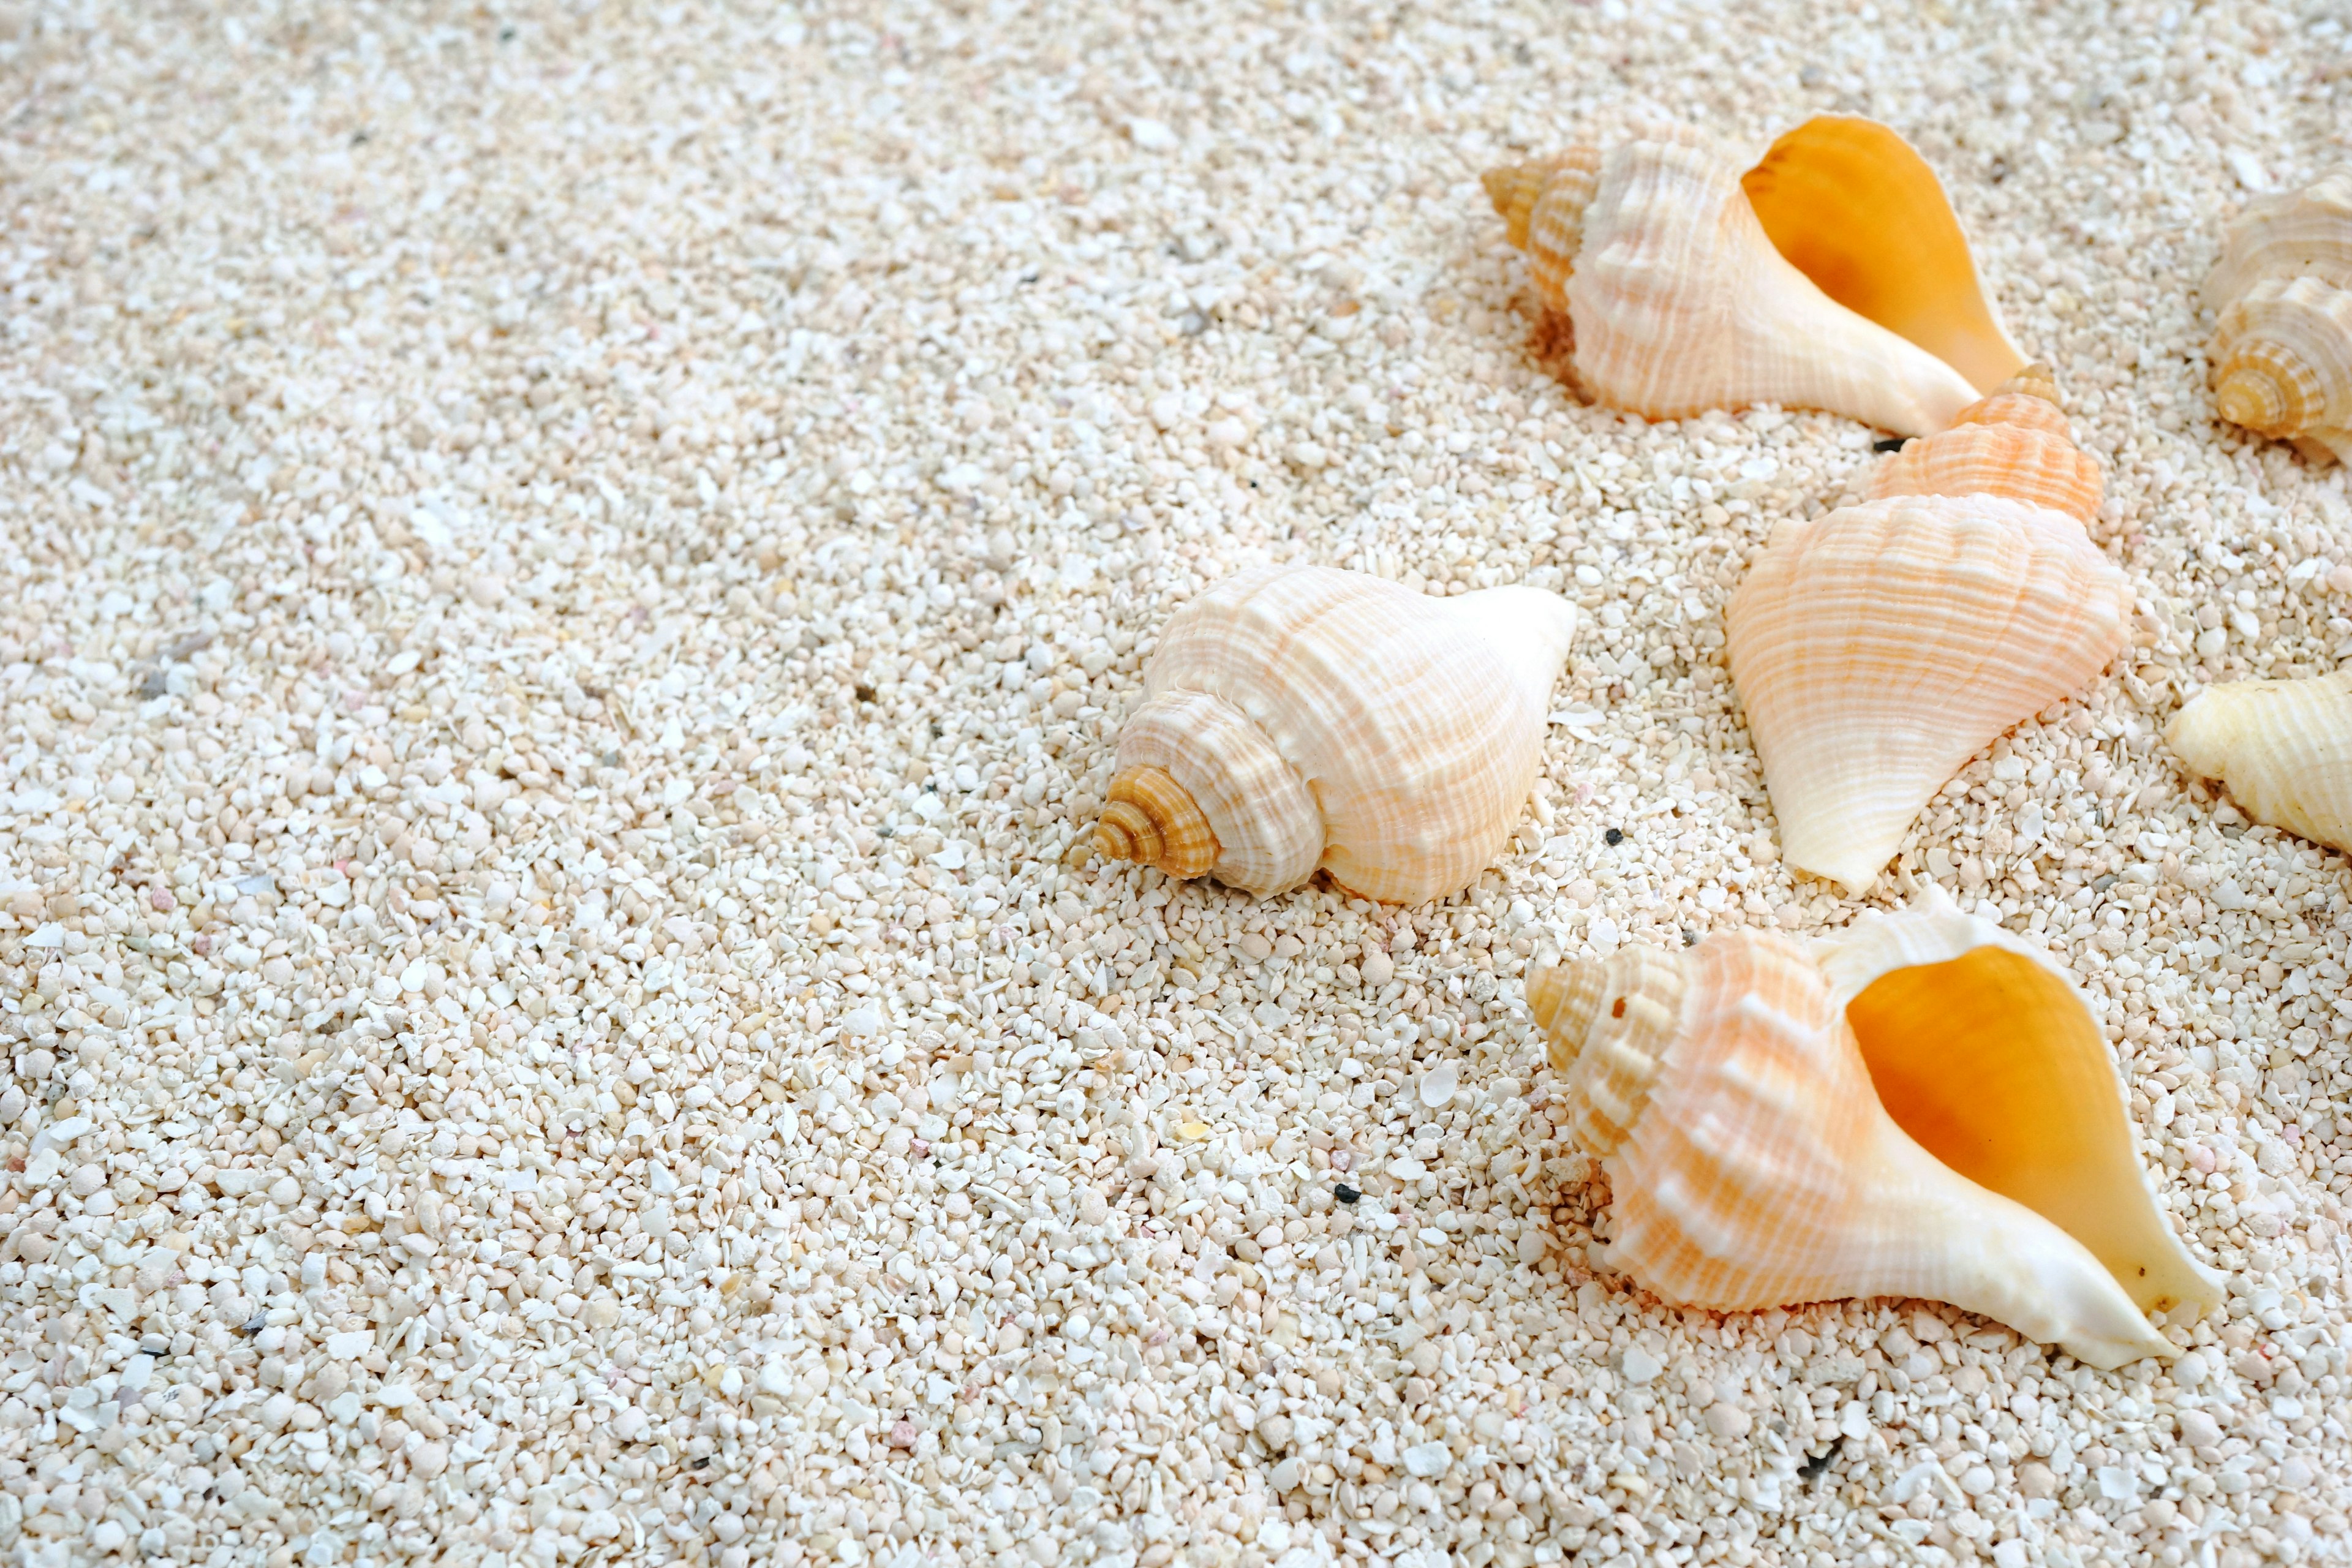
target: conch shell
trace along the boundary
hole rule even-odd
[[[1951,430],[1907,445],[1884,461],[1870,501],[1809,521],[1783,521],[1726,609],[1727,660],[1763,764],[1788,860],[1858,895],[1869,889],[1924,804],[1971,755],[2019,722],[2088,683],[2127,642],[2130,594],[2124,577],[2090,542],[2082,524],[2099,506],[2097,466],[2071,444],[2046,381],[2030,373],[1959,413]]]
[[[2116,1075],[2095,1022],[2065,978],[2021,943],[1939,900],[1922,912],[1867,918],[1819,959],[1792,940],[1751,931],[1717,935],[1685,952],[1639,949],[1533,972],[1528,999],[1567,1083],[1573,1131],[1611,1178],[1614,1232],[1604,1260],[1673,1304],[1748,1310],[1859,1296],[1938,1299],[1998,1320],[2099,1368],[2175,1352],[2142,1314],[2217,1304],[2220,1279],[2195,1262],[2166,1226],[2134,1154]]]
[[[1097,852],[1186,878],[1205,874],[1260,895],[1297,886],[1322,870],[1347,890],[1384,903],[1415,904],[1466,887],[1501,849],[1526,803],[1537,771],[1551,687],[1564,662],[1575,624],[1574,607],[1554,594],[1507,586],[1438,600],[1365,574],[1312,566],[1276,566],[1249,571],[1213,587],[1171,618],[1145,670],[1145,701],[1122,729],[1108,805],[1092,836]]]
[[[2223,258],[2201,290],[2204,301],[2220,313],[2210,357],[2218,413],[2225,419],[2267,437],[2288,439],[2313,459],[2352,460],[2352,164],[2342,164],[2308,188],[2252,201],[2228,227]]]
[[[1765,402],[1831,410],[1910,435],[1939,429],[1969,401],[2023,363],[1986,304],[1965,241],[1932,172],[1895,132],[1869,121],[1826,115],[1789,132],[1744,176],[1714,147],[1689,132],[1638,139],[1602,153],[1588,148],[1486,173],[1482,179],[1514,245],[1528,251],[1538,298],[1573,322],[1575,371],[1601,402],[1656,419]]]
[[[2199,774],[2221,780],[2235,802],[2252,817],[2339,849],[2352,849],[2352,669],[2306,679],[2249,679],[2210,688],[2188,703],[2167,726],[2166,742]]]

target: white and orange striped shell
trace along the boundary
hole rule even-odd
[[[2127,643],[2131,597],[2124,576],[2091,542],[2083,525],[2100,505],[2098,467],[2070,442],[2046,381],[2028,374],[1960,413],[1952,427],[1885,458],[1867,502],[1780,525],[1726,608],[1727,657],[1766,775],[1786,858],[1798,868],[1864,893],[1896,851],[1919,809],[1973,754],[2010,729],[2089,682]]]
[[[2352,850],[2352,669],[2303,679],[2251,679],[2210,688],[2183,707],[2166,728],[2166,742],[2200,775],[2220,779],[2245,815],[2338,849]]]
[[[1483,181],[1514,245],[1528,251],[1539,300],[1572,323],[1576,373],[1602,403],[1662,419],[1766,402],[1840,412],[1906,434],[1931,432],[2024,363],[1987,304],[1963,236],[1932,169],[1889,127],[1852,116],[1821,116],[1787,133],[1748,172],[1695,133],[1673,132],[1488,171]]]
[[[1564,662],[1576,620],[1573,606],[1554,594],[1515,586],[1435,599],[1367,574],[1312,566],[1272,566],[1243,574],[1213,587],[1171,618],[1145,670],[1145,701],[1122,728],[1108,804],[1091,838],[1097,854],[1150,864],[1176,878],[1209,876],[1261,895],[1296,887],[1321,871],[1347,890],[1381,902],[1412,905],[1461,889],[1494,860],[1523,811],[1538,769],[1551,688]]]
[[[2308,188],[2252,201],[2228,226],[2223,258],[2203,287],[2203,300],[2219,313],[2210,355],[2217,412],[2224,419],[2264,437],[2288,440],[2313,459],[2352,460],[2352,164],[2342,164]]]
[[[1919,912],[1864,919],[1846,940],[1821,955],[1776,934],[1732,931],[1678,952],[1643,948],[1531,973],[1528,998],[1566,1084],[1574,1132],[1610,1177],[1612,1233],[1604,1261],[1669,1302],[1720,1310],[1751,1310],[1853,1297],[1922,1297],[1979,1311],[2101,1368],[2173,1351],[2143,1313],[2208,1308],[2221,1300],[2218,1278],[2196,1263],[2166,1226],[2136,1158],[2115,1068],[2088,1010],[2062,974],[2005,933],[1941,903]]]

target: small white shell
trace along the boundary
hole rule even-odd
[[[1265,893],[1299,885],[1322,869],[1345,889],[1381,902],[1415,904],[1464,888],[1494,859],[1523,809],[1534,780],[1549,700],[1574,626],[1574,608],[1555,594],[1511,586],[1438,600],[1369,575],[1309,565],[1246,572],[1207,591],[1171,619],[1146,669],[1146,700],[1120,732],[1118,777],[1095,843],[1102,852]]]
[[[2203,288],[2203,298],[2219,314],[2210,354],[2218,415],[2259,435],[2291,441],[2312,458],[2352,460],[2352,164],[2344,164],[2305,189],[2252,201],[2227,228],[2225,254]]]
[[[2200,775],[2221,779],[2236,804],[2252,817],[2337,848],[2352,850],[2352,669],[2323,677],[2288,680],[2247,679],[2209,689],[2187,704],[2166,728],[2167,743]]]

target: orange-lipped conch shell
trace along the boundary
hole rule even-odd
[[[1412,905],[1461,889],[1492,862],[1517,821],[1535,783],[1551,688],[1565,660],[1576,621],[1573,606],[1555,594],[1509,586],[1439,599],[1364,574],[1312,566],[1272,566],[1244,573],[1213,587],[1171,617],[1145,669],[1144,702],[1122,727],[1108,804],[1091,837],[1097,854],[1150,864],[1175,878],[1207,876],[1261,895],[1301,885],[1321,870],[1347,890],[1381,902]]]
[[[1957,220],[1931,168],[1890,128],[1853,117],[1822,116],[1786,134],[1744,175],[1731,158],[1692,132],[1638,137],[1603,153],[1590,148],[1488,172],[1482,179],[1514,245],[1527,250],[1540,301],[1572,322],[1576,372],[1601,402],[1655,419],[1766,402],[1839,412],[1906,435],[1939,430],[1965,405],[2024,363],[1988,305]]]
[[[2202,300],[2219,313],[2210,353],[2217,411],[2222,418],[2265,437],[2288,440],[2312,459],[2352,460],[2352,164],[2341,164],[2307,188],[2251,201],[2227,227],[2224,257],[2202,287]]]
[[[1864,894],[1895,853],[1917,812],[1973,754],[2018,723],[2088,683],[2127,643],[2131,595],[2124,576],[2090,541],[2084,525],[2100,505],[2098,467],[2071,443],[2047,380],[2031,371],[1959,414],[1952,427],[1887,456],[1872,484],[1873,500],[1811,520],[1783,521],[1726,608],[1727,661],[1763,765],[1786,857],[1794,867]]]
[[[2352,670],[2299,679],[2248,679],[2210,688],[2185,705],[2165,731],[2168,746],[2200,775],[2221,780],[2235,803],[2251,817],[2338,849],[2352,851]]]
[[[1532,972],[1528,999],[1567,1083],[1574,1132],[1610,1176],[1613,1233],[1603,1261],[1673,1304],[1731,1310],[1876,1296],[1931,1298],[1979,1312],[2102,1368],[2175,1351],[2144,1314],[2194,1312],[2221,1300],[2219,1278],[2195,1262],[2167,1227],[2134,1153],[2116,1073],[2090,1012],[2063,975],[2008,935],[1941,902],[1922,911],[1867,918],[1825,953],[1770,933],[1731,931],[1679,952],[1644,948]]]

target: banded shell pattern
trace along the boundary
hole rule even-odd
[[[2217,411],[2221,418],[2265,437],[2288,440],[2313,459],[2352,460],[2352,164],[2342,164],[2308,188],[2251,201],[2227,228],[2224,256],[2203,287],[2203,300],[2219,313],[2210,357]]]
[[[2218,1278],[2196,1263],[2167,1228],[2135,1159],[2114,1068],[2086,1009],[2062,975],[1991,928],[1947,906],[1862,921],[1847,942],[1820,957],[1788,938],[1748,931],[1717,935],[1683,952],[1639,949],[1531,973],[1528,998],[1566,1084],[1574,1131],[1611,1177],[1613,1234],[1604,1260],[1673,1304],[1746,1310],[1848,1297],[1913,1296],[1944,1300],[1998,1320],[2098,1367],[2173,1352],[2143,1313],[2207,1308],[2220,1300]]]
[[[1601,401],[1652,419],[1767,402],[1839,412],[1892,430],[1917,435],[1940,428],[1977,394],[2023,363],[1985,303],[1964,239],[1931,170],[1895,132],[1870,121],[1832,115],[1801,125],[1745,174],[1712,143],[1685,132],[1634,139],[1601,153],[1589,148],[1487,172],[1483,181],[1514,245],[1527,250],[1538,299],[1572,322],[1576,372]]]
[[[2210,688],[2193,699],[2171,721],[2165,732],[2168,746],[2198,774],[2221,780],[2234,801],[2249,816],[2336,848],[2352,852],[2352,670],[2302,679],[2249,679]]]
[[[1295,887],[1322,870],[1347,890],[1378,901],[1412,905],[1461,889],[1494,859],[1526,805],[1537,770],[1551,688],[1566,658],[1576,616],[1565,599],[1533,588],[1500,587],[1439,600],[1366,574],[1311,566],[1272,566],[1243,574],[1213,587],[1171,618],[1145,670],[1145,701],[1121,729],[1116,773],[1092,844],[1104,856],[1151,864],[1172,877],[1210,876],[1262,895]]]
[[[1788,860],[1858,895],[1868,890],[1926,802],[1975,753],[2008,730],[2089,682],[2127,642],[2130,594],[2123,575],[2091,542],[2082,523],[2100,503],[2097,465],[2072,446],[2045,380],[2027,374],[1961,412],[1952,430],[1908,445],[1885,460],[1866,503],[1780,525],[1725,612],[1728,663],[1761,760]]]

